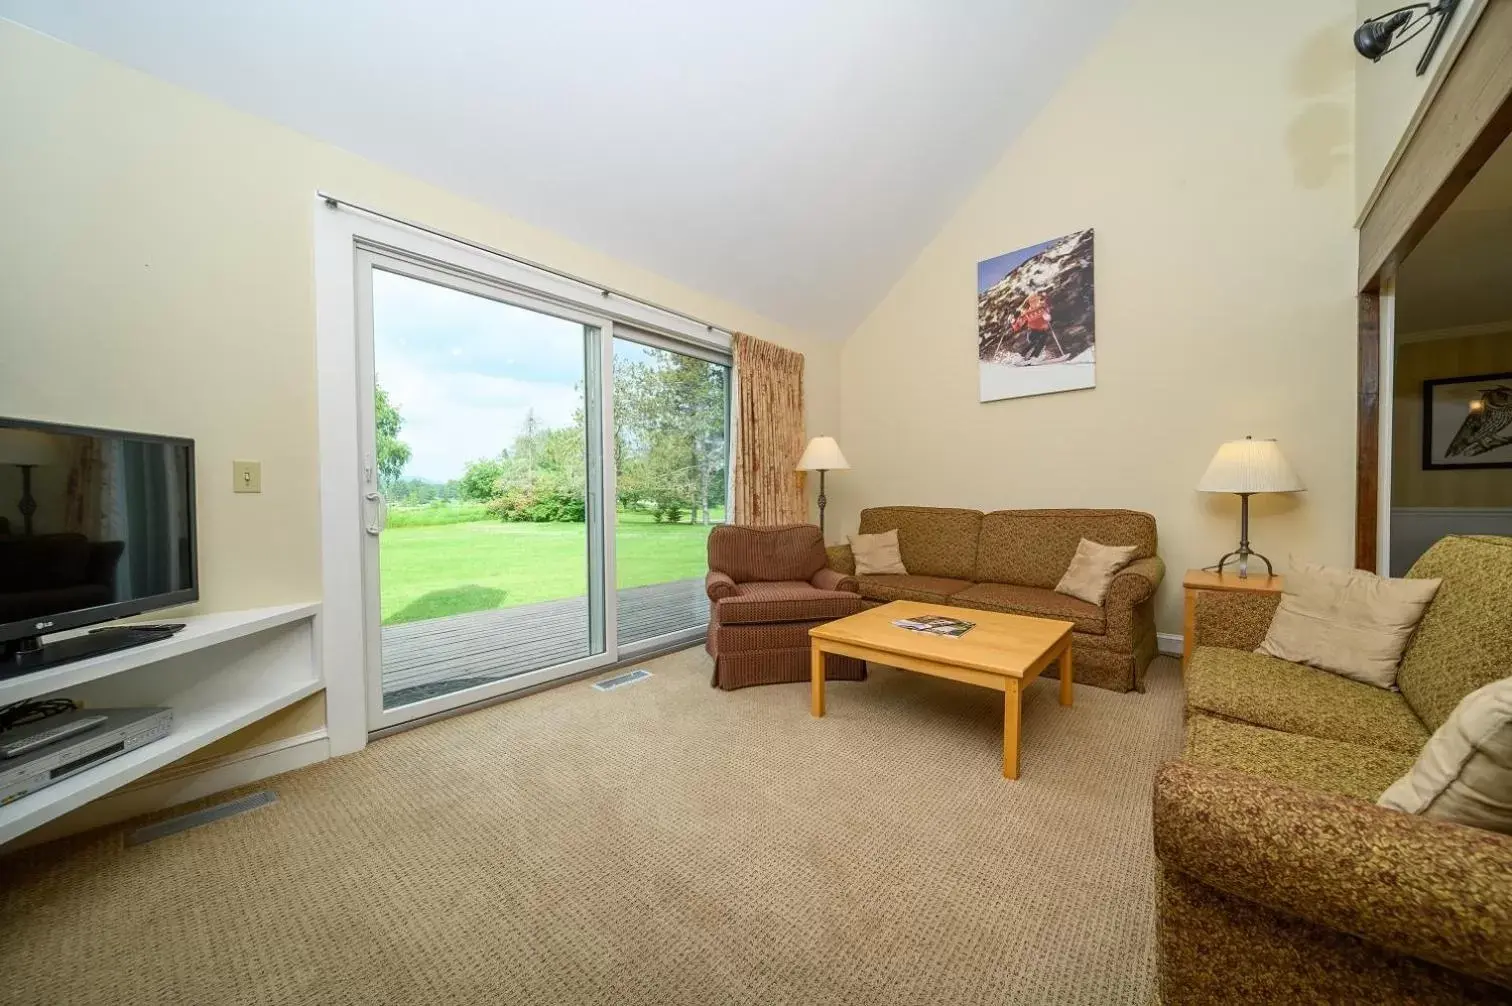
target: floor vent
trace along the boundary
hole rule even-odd
[[[591,686],[597,690],[606,692],[641,681],[652,676],[651,672],[644,669],[636,669],[595,683]]]
[[[126,846],[138,845],[250,811],[277,802],[277,794],[270,790],[261,790],[227,802],[159,822],[131,832],[126,838]]]

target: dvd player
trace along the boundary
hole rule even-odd
[[[85,770],[168,735],[172,728],[172,711],[168,708],[80,709],[0,732],[0,746],[24,751],[14,757],[0,760],[0,807]],[[103,718],[103,722],[90,726],[81,733],[64,735],[62,739],[35,748],[25,743],[34,735],[55,732],[76,720]]]

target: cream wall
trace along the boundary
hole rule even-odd
[[[1202,496],[1192,489],[1220,441],[1247,435],[1277,437],[1310,491],[1294,497],[1256,498],[1251,517],[1254,546],[1284,563],[1288,554],[1336,564],[1351,561],[1354,482],[1355,340],[1352,121],[1352,3],[1286,0],[1254,9],[1199,0],[1137,0],[843,347],[841,443],[854,469],[830,478],[831,539],[855,529],[859,508],[885,503],[976,507],[1128,507],[1154,512],[1169,572],[1157,605],[1161,631],[1180,631],[1180,573],[1213,562],[1238,539],[1238,499]],[[975,266],[982,259],[1085,227],[1096,228],[1097,389],[979,405],[977,387]]]
[[[1507,324],[1501,331],[1399,344],[1394,377],[1392,505],[1396,507],[1512,507],[1512,469],[1423,470],[1421,459],[1423,416],[1422,384],[1424,380],[1483,374],[1512,372],[1512,324]]]
[[[1446,34],[1427,73],[1417,77],[1416,66],[1432,31],[1424,33],[1376,63],[1354,56],[1354,71],[1357,103],[1355,125],[1355,197],[1357,211],[1363,215],[1379,181],[1417,115],[1429,91],[1455,53],[1469,26],[1478,18],[1487,0],[1461,0]],[[1402,5],[1388,0],[1356,0],[1354,26]],[[1343,44],[1351,45],[1347,34]]]
[[[805,352],[810,428],[837,428],[838,347],[608,258],[434,187],[0,19],[0,340],[0,414],[191,436],[198,441],[202,608],[213,611],[320,597],[312,230],[313,194],[318,187],[570,271]],[[231,494],[231,459],[261,459],[264,491],[259,496]]]

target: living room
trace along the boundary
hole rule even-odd
[[[1504,831],[1373,806],[1484,685],[1481,657],[1446,686],[1423,686],[1424,650],[1457,625],[1483,654],[1509,656],[1506,607],[1466,620],[1463,598],[1506,586],[1506,566],[1455,543],[1358,590],[1410,590],[1424,575],[1451,585],[1408,622],[1369,700],[1297,683],[1342,734],[1248,711],[1291,707],[1250,681],[1251,665],[1304,566],[1391,573],[1392,494],[1405,451],[1389,406],[1397,268],[1506,139],[1512,18],[1505,0],[1423,6],[1400,24],[1385,4],[1286,0],[1261,11],[1182,0],[1027,3],[564,6],[206,5],[0,0],[1,326],[12,350],[0,375],[0,544],[12,558],[113,520],[69,501],[113,493],[112,458],[160,448],[173,533],[128,543],[104,581],[145,583],[123,608],[56,601],[23,619],[67,618],[72,637],[5,636],[0,706],[172,707],[169,734],[0,806],[0,1000],[11,1002],[1146,1002],[1503,1000],[1512,994],[1512,841]],[[1296,833],[1342,827],[1463,869],[1404,877],[1402,900],[1375,911],[1373,879],[1399,863],[1239,828],[1233,808],[1294,814]],[[184,627],[114,653],[45,655],[117,614]],[[973,621],[958,639],[896,629],[893,603]],[[1490,441],[1453,463],[1507,480],[1506,447]],[[1501,401],[1484,380],[1454,407],[1479,415]],[[1238,548],[1247,576],[1204,572]],[[1356,765],[1347,783],[1298,764]]]

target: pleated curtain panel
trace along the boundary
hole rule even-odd
[[[746,525],[771,526],[809,522],[804,473],[794,470],[805,445],[802,354],[738,332],[733,336],[733,354],[736,372],[737,404],[734,485],[734,523]]]

